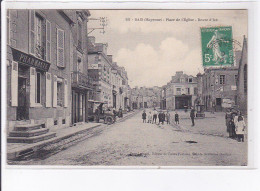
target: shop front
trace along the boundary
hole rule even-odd
[[[44,100],[47,100],[42,96],[44,91],[43,86],[46,82],[44,78],[49,69],[50,63],[46,62],[31,55],[29,55],[17,49],[11,48],[12,52],[12,57],[13,59],[11,63],[10,79],[11,87],[10,96],[11,106],[14,113],[16,117],[11,120],[21,121],[22,120],[30,120],[30,108],[42,105]]]
[[[177,95],[179,96],[175,96],[175,109],[187,109],[191,108],[192,104],[192,96],[190,95]]]
[[[90,77],[80,72],[73,72],[72,75],[72,113],[71,118],[72,124],[75,124],[81,122],[88,122],[89,102],[88,104],[89,96],[89,92],[92,91],[93,91],[93,83]]]

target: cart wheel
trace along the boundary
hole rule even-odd
[[[106,123],[109,125],[113,123],[113,121],[112,117],[107,117],[106,119]]]

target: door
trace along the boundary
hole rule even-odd
[[[26,78],[24,77],[19,77],[18,80],[18,99],[17,116],[17,120],[25,120],[29,119],[29,114],[27,105],[26,96]]]
[[[216,98],[216,106],[215,111],[222,111],[222,99],[220,98]]]

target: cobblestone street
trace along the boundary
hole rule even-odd
[[[187,124],[184,130],[180,126],[160,125],[142,123],[140,112],[125,121],[109,126],[97,127],[98,133],[92,132],[94,135],[81,142],[45,159],[34,159],[27,161],[21,161],[17,164],[46,165],[82,165],[86,166],[97,165],[115,165],[119,166],[130,165],[140,165],[145,166],[154,165],[163,166],[186,165],[215,165],[219,166],[246,165],[247,161],[246,157],[247,147],[246,143],[241,143],[223,136],[216,135],[209,133],[205,134],[198,131],[191,130],[191,128],[195,128],[199,129],[198,124],[194,127],[188,127]],[[201,123],[215,126],[212,121],[217,119],[215,118],[200,119]],[[225,134],[225,128],[221,128],[224,130],[223,135]]]

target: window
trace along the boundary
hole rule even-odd
[[[62,80],[58,78],[57,81],[57,105],[61,107],[63,106],[63,97],[62,84]]]
[[[81,56],[78,55],[77,67],[77,71],[80,72],[84,73],[83,72],[83,65]]]
[[[189,96],[190,92],[190,88],[187,88],[187,93]]]
[[[184,78],[180,78],[180,83],[184,83],[185,81],[185,79]]]
[[[176,88],[176,93],[177,95],[181,95],[181,88]]]
[[[78,48],[82,49],[82,23],[80,19],[78,21]]]
[[[41,46],[42,44],[42,18],[40,18],[37,14],[36,17],[36,46]]]
[[[43,20],[41,16],[40,18],[40,16],[36,14],[35,19],[35,23],[36,21],[35,26],[36,26],[35,31],[35,55],[38,57],[43,59],[44,57],[44,49],[42,45],[43,43],[43,28],[42,24],[43,26]]]
[[[188,82],[191,83],[192,83],[192,78],[188,78]]]
[[[198,88],[194,87],[194,95],[197,95],[198,93]]]
[[[51,24],[50,22],[46,20],[46,60],[50,62],[51,60]]]
[[[45,19],[40,14],[35,12],[35,10],[30,10],[29,13],[30,20],[29,25],[30,30],[29,33],[29,50],[30,54],[35,55],[35,56],[44,60],[50,61],[51,43],[51,23]]]
[[[35,94],[36,92],[35,99],[35,103],[41,103],[41,73],[40,72],[36,72],[36,81],[35,86],[36,84],[36,89]]]
[[[225,75],[220,75],[220,84],[225,84]]]
[[[65,67],[64,58],[64,30],[58,29],[57,30],[57,66],[60,67]]]
[[[244,93],[247,93],[247,64],[245,64],[244,67]]]

